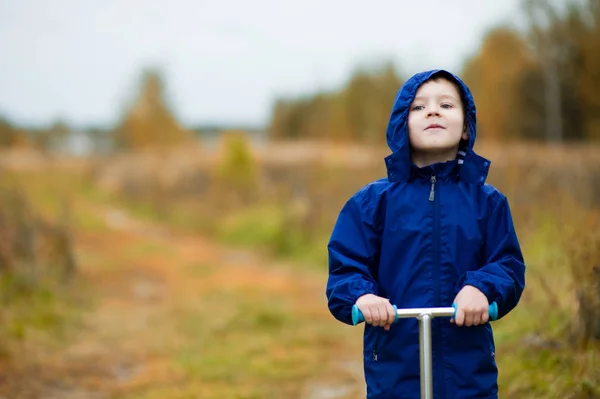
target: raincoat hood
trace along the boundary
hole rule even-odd
[[[447,77],[451,77],[458,85],[462,91],[461,95],[465,109],[466,123],[469,133],[469,138],[466,148],[459,149],[459,158],[458,163],[462,165],[459,170],[459,178],[466,182],[483,184],[487,177],[490,165],[490,161],[476,154],[473,149],[476,137],[476,109],[473,97],[468,87],[460,78],[448,71],[437,69],[423,72],[414,75],[400,88],[396,96],[390,117],[387,130],[387,143],[393,153],[385,158],[389,181],[406,181],[411,177],[412,171],[415,168],[411,161],[410,154],[410,145],[408,131],[408,112],[419,87],[434,75],[438,73],[445,73]]]

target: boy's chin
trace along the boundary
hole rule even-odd
[[[425,143],[414,150],[418,151],[417,152],[429,155],[442,154],[447,154],[451,152],[455,153],[458,149],[459,143],[454,144],[454,143]]]

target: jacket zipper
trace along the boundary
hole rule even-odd
[[[431,189],[429,197],[429,201],[433,202],[434,214],[433,234],[434,246],[434,268],[435,296],[436,306],[440,306],[440,283],[439,279],[440,273],[440,239],[439,235],[440,227],[439,200],[439,188],[437,199],[435,193],[435,186],[437,182],[436,175],[432,175],[430,180],[431,182]],[[435,323],[432,327],[436,330],[435,334],[438,338],[433,342],[433,353],[435,360],[433,361],[437,376],[439,377],[433,379],[438,381],[438,386],[444,391],[443,385],[440,381],[444,380],[442,374],[443,370],[441,366],[441,361],[440,357],[442,353],[441,344],[441,325],[437,319],[432,322]]]
[[[381,334],[377,334],[377,336],[376,340],[374,344],[374,348],[372,354],[372,359],[374,362],[378,361],[379,347],[379,342],[381,338]]]
[[[435,199],[435,185],[437,180],[435,175],[432,175],[430,180],[431,182],[431,188],[429,197],[429,201],[433,202]]]

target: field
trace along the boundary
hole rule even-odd
[[[262,398],[345,399],[364,398],[360,327],[343,326],[328,313],[324,291],[327,274],[325,245],[333,222],[345,200],[365,183],[383,175],[385,149],[309,143],[281,143],[251,147],[240,137],[232,136],[213,152],[196,148],[122,155],[107,159],[56,159],[15,152],[1,156],[2,190],[21,191],[40,220],[55,221],[68,231],[76,268],[68,278],[54,278],[56,269],[39,267],[36,274],[49,277],[30,280],[26,268],[4,282],[0,329],[0,396],[7,398],[176,398]],[[490,181],[508,196],[527,263],[527,287],[518,309],[494,325],[502,398],[600,398],[600,334],[600,327],[592,323],[600,318],[600,147],[549,147],[521,144],[500,147],[483,143],[477,151],[493,161]]]

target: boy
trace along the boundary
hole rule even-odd
[[[498,399],[497,369],[494,357],[495,347],[488,312],[489,303],[498,302],[498,319],[510,312],[517,304],[523,291],[525,266],[507,200],[497,189],[485,183],[490,162],[473,152],[476,133],[476,110],[470,90],[458,77],[441,69],[417,74],[407,81],[399,91],[392,110],[387,131],[387,142],[393,153],[385,158],[388,177],[368,184],[351,197],[341,211],[328,244],[329,274],[326,291],[329,309],[336,319],[351,325],[351,308],[355,303],[365,316],[364,347],[364,367],[368,399],[415,399],[420,397],[418,323],[416,319],[405,319],[393,324],[395,315],[392,304],[399,308],[446,307],[457,304],[456,320],[437,318],[432,321],[432,337],[434,398]]]

